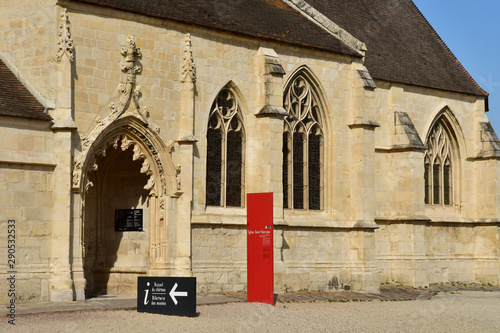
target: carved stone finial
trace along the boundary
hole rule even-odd
[[[135,84],[136,74],[140,73],[142,69],[141,65],[136,65],[136,60],[143,55],[142,54],[140,48],[137,48],[136,45],[135,36],[127,35],[127,46],[121,48],[121,53],[124,57],[125,63],[121,67],[122,72],[127,73],[127,83]]]
[[[196,68],[192,52],[191,43],[191,38],[189,33],[185,35],[185,46],[184,50],[182,70],[181,77],[181,82],[185,82],[189,80],[193,83],[196,82]]]
[[[116,118],[118,118],[126,109],[130,101],[132,101],[135,110],[139,110],[139,100],[141,96],[141,91],[140,86],[136,86],[136,75],[142,71],[142,66],[136,62],[142,55],[141,50],[136,45],[136,41],[134,36],[128,35],[126,46],[122,47],[120,53],[124,58],[124,62],[121,66],[121,70],[126,74],[126,82],[119,85],[118,90],[121,96],[118,102]]]
[[[63,56],[66,54],[70,62],[74,62],[74,48],[73,41],[70,30],[70,24],[68,18],[67,9],[62,7],[60,16],[61,22],[59,26],[59,33],[58,50],[57,54],[56,59],[59,63],[61,61]]]
[[[121,48],[121,54],[125,57],[125,61],[128,63],[135,63],[136,59],[142,56],[142,54],[140,48],[137,48],[136,43],[135,36],[131,35],[127,35],[127,46]]]
[[[126,82],[119,84],[118,88],[119,94],[118,100],[113,99],[107,106],[109,111],[107,116],[102,118],[96,114],[95,125],[88,135],[81,134],[82,149],[75,161],[73,168],[73,190],[80,188],[83,170],[82,169],[84,163],[90,152],[92,145],[94,145],[103,131],[111,124],[127,112],[129,116],[132,116],[142,121],[143,125],[158,135],[160,131],[159,126],[155,123],[151,116],[149,109],[145,106],[141,108],[139,104],[139,100],[142,94],[140,86],[136,84],[136,75],[141,72],[142,68],[138,60],[142,55],[140,49],[136,47],[135,36],[127,36],[127,41],[126,46],[122,47],[120,52],[124,59],[121,68],[126,75]],[[105,150],[109,145],[116,149],[119,147],[118,141],[121,140],[121,150],[127,150],[132,143],[130,138],[126,136],[117,136],[106,143]],[[157,165],[160,173],[160,182],[163,195],[167,193],[167,188],[166,181],[163,176],[163,168],[159,159],[154,161]],[[145,158],[143,154],[141,154],[134,145],[134,159]],[[155,181],[153,176],[148,182],[147,189],[152,189]],[[144,136],[134,128],[127,128],[137,135]],[[143,136],[142,141],[147,142],[147,146],[152,148],[152,144]],[[100,149],[97,154],[100,154]]]

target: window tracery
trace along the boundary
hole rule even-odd
[[[241,112],[236,98],[232,91],[228,88],[224,88],[217,96],[212,106],[208,123],[207,138],[206,194],[206,204],[210,206],[228,206],[239,207],[243,205],[244,182],[243,183],[244,152],[245,138]]]
[[[453,205],[453,174],[455,165],[453,157],[453,142],[451,134],[447,128],[442,118],[434,125],[428,137],[427,144],[427,149],[424,160],[425,204],[440,205]]]
[[[322,209],[323,175],[323,134],[319,114],[319,105],[310,83],[301,73],[293,79],[286,90],[284,96],[284,108],[289,114],[285,118],[283,138],[283,188],[284,208],[318,210]]]

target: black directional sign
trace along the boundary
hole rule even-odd
[[[137,311],[150,313],[170,315],[188,316],[192,317],[196,316],[196,277],[138,277]]]

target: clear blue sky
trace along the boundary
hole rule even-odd
[[[413,0],[417,6],[454,54],[479,85],[490,94],[489,99],[489,112],[486,113],[496,132],[500,137],[500,12],[500,0]]]

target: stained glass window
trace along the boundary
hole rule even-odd
[[[304,209],[304,144],[302,136],[300,133],[294,133],[293,138],[293,198],[293,209]]]
[[[241,206],[242,175],[242,139],[241,132],[230,131],[227,136],[227,171],[226,204],[228,206]]]
[[[288,172],[289,168],[288,164],[290,160],[289,138],[289,134],[286,132],[284,133],[283,134],[283,166],[282,181],[283,187],[283,207],[285,208],[289,208],[288,199],[289,201],[288,191],[289,193],[289,179],[288,181],[289,174]]]
[[[222,134],[220,130],[209,128],[207,134],[207,146],[210,147],[207,151],[207,177],[206,181],[207,205],[221,205],[221,188],[222,180],[221,176],[222,166]]]
[[[427,156],[426,159],[424,167],[424,173],[425,193],[425,204],[430,204],[430,196],[431,198],[430,191],[430,166]]]
[[[424,181],[425,183],[425,203],[437,205],[453,205],[453,154],[453,145],[454,143],[452,134],[446,121],[441,117],[436,123],[429,134],[427,142],[427,149],[425,157]]]
[[[446,206],[451,204],[451,166],[447,160],[448,163],[444,165],[443,180],[443,202]]]
[[[440,174],[441,168],[439,164],[434,164],[433,167],[433,203],[435,204],[439,204],[440,202],[440,188],[441,190],[440,181],[441,179]]]
[[[319,210],[321,205],[321,170],[322,166],[321,161],[321,137],[312,133],[309,136],[309,148],[308,152],[309,156],[309,171],[308,175],[309,181],[309,209]]]
[[[244,161],[244,136],[243,125],[241,115],[237,101],[230,89],[224,88],[217,97],[212,106],[208,124],[207,137],[207,157],[206,180],[206,204],[213,206],[242,206],[243,200],[242,201],[244,185],[243,181],[244,177],[243,171]]]
[[[283,141],[283,190],[284,208],[318,210],[322,209],[323,174],[323,134],[319,117],[319,106],[317,98],[306,76],[299,73],[291,82],[285,91],[284,98],[284,107],[288,114],[285,118]]]

